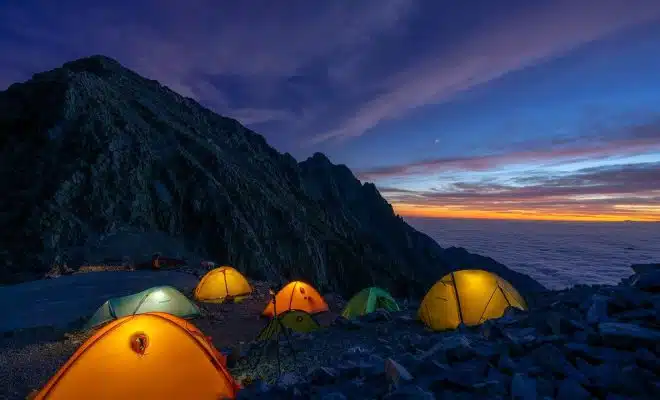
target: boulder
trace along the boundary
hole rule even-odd
[[[606,322],[598,325],[598,329],[601,337],[602,342],[606,345],[626,349],[634,349],[641,345],[649,345],[653,346],[660,342],[660,331],[641,327],[638,325],[630,323]]]
[[[567,378],[562,380],[559,386],[556,398],[558,400],[587,400],[591,398],[590,393],[577,381],[571,378]]]
[[[521,373],[516,373],[513,377],[511,385],[511,398],[514,400],[537,400],[537,393],[536,380],[525,375]]]
[[[389,383],[396,386],[402,383],[407,383],[413,380],[413,377],[409,371],[404,367],[392,359],[389,358],[385,360],[384,367],[385,374],[387,379]]]
[[[601,322],[607,321],[609,317],[608,312],[608,304],[611,298],[597,294],[594,294],[591,299],[591,303],[587,312],[587,317],[586,319],[589,324],[597,324]]]
[[[656,271],[660,270],[660,263],[653,263],[649,264],[634,264],[629,267],[634,271],[635,274],[642,274]]]
[[[638,275],[634,278],[632,282],[632,286],[640,290],[650,292],[660,292],[660,270],[655,270],[655,271],[643,273]]]

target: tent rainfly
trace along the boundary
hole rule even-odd
[[[180,292],[176,289],[170,286],[157,286],[132,295],[109,299],[95,312],[86,325],[86,329],[91,329],[118,318],[130,315],[139,314],[150,312],[165,312],[181,318],[192,318],[200,315],[199,308]]]
[[[446,275],[432,286],[423,299],[418,312],[418,317],[429,327],[434,330],[456,329],[460,323],[470,326],[481,324],[486,320],[501,317],[508,306],[526,310],[527,306],[525,301],[519,293],[510,283],[493,273],[482,270],[459,270]]]
[[[138,399],[151,400],[174,399],[232,399],[236,397],[239,387],[219,357],[220,353],[198,329],[187,321],[166,313],[148,313],[124,317],[107,324],[81,345],[71,357],[40,390],[29,397],[42,400],[96,399],[100,400],[121,399]]]
[[[224,266],[214,269],[205,274],[196,287],[194,294],[195,299],[201,302],[217,303],[221,303],[228,301],[240,302],[251,294],[252,288],[246,278],[240,272],[233,268],[228,266]]]
[[[329,309],[326,302],[317,290],[307,283],[299,281],[292,281],[286,285],[275,295],[276,307],[276,311],[278,315],[289,310],[297,310],[304,311],[310,314],[314,314],[326,311]],[[274,316],[274,305],[271,299],[261,316],[270,317]]]
[[[362,290],[355,295],[350,299],[342,313],[342,316],[348,319],[354,318],[358,316],[370,313],[380,308],[389,311],[399,311],[400,309],[397,303],[389,293],[383,289],[376,287],[370,287]]]

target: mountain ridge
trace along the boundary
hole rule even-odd
[[[0,243],[0,284],[38,278],[54,264],[65,263],[74,267],[96,261],[94,255],[81,251],[109,235],[125,231],[137,235],[160,232],[177,242],[186,251],[234,265],[251,276],[282,282],[291,278],[307,279],[323,289],[349,293],[371,284],[383,286],[399,294],[423,292],[431,282],[450,270],[463,267],[487,269],[497,273],[525,291],[542,290],[541,284],[492,260],[457,248],[443,249],[428,236],[410,227],[392,208],[371,183],[361,183],[346,165],[334,165],[320,152],[298,163],[289,153],[282,154],[268,145],[264,137],[242,126],[237,120],[221,116],[153,80],[144,78],[107,56],[92,56],[65,63],[62,67],[34,75],[28,82],[13,84],[0,95],[0,173],[7,193],[0,201]],[[117,257],[142,258],[151,251],[173,251],[173,245],[150,244]]]

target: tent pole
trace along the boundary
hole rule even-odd
[[[456,280],[454,272],[452,271],[451,273],[454,290],[458,308],[459,316],[461,323],[465,323],[464,322],[460,300],[459,294],[457,288]]]
[[[276,348],[277,368],[277,372],[278,380],[281,374],[279,351],[279,338],[280,332],[278,331],[276,335]],[[276,318],[279,324],[281,324],[281,321],[277,313],[276,302],[276,296],[275,292],[271,289],[270,293],[272,298],[273,304],[273,310],[274,318]],[[284,328],[280,325],[280,329]]]
[[[297,365],[296,354],[295,350],[291,341],[291,337],[289,333],[287,328],[284,325],[281,320],[278,319],[278,324],[279,322],[282,331],[285,335],[294,359],[294,361]],[[279,336],[279,331],[278,334]]]

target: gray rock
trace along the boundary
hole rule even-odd
[[[648,272],[638,275],[634,278],[632,282],[632,286],[641,290],[651,292],[656,292],[660,291],[660,270],[656,270],[654,271]]]
[[[550,344],[545,344],[533,350],[530,354],[536,364],[549,371],[555,374],[565,376],[572,367],[558,348]]]
[[[466,335],[460,334],[456,334],[443,339],[442,345],[445,351],[448,361],[460,361],[472,358],[478,354],[471,345],[471,341]]]
[[[336,366],[335,368],[338,374],[344,379],[351,379],[360,376],[360,368],[357,363],[350,360],[344,361]]]
[[[557,400],[578,400],[589,399],[591,398],[590,393],[575,380],[570,378],[568,378],[561,381],[557,394]]]
[[[364,315],[360,317],[360,320],[366,322],[372,323],[375,322],[379,322],[388,321],[392,319],[389,312],[385,310],[381,309],[378,309],[373,312]]]
[[[385,359],[384,366],[385,374],[388,381],[392,384],[397,385],[401,383],[407,383],[413,380],[413,377],[409,371],[404,367],[391,358]]]
[[[262,396],[268,396],[272,391],[272,386],[260,380],[254,382],[250,385],[242,389],[238,392],[237,399],[254,399],[258,398]]]
[[[436,397],[431,393],[423,389],[417,385],[407,385],[396,388],[398,389],[385,395],[382,399],[395,400],[413,399],[428,400],[435,400]]]
[[[441,340],[435,344],[429,349],[418,356],[418,361],[423,362],[428,359],[435,359],[441,362],[446,362],[447,358],[445,349],[444,345],[444,341]]]
[[[659,270],[660,270],[660,263],[654,263],[650,264],[634,264],[629,267],[633,270],[635,274],[642,274],[652,272]]]
[[[322,395],[321,398],[323,400],[346,400],[347,398],[343,393],[339,392],[332,392]]]
[[[339,374],[337,370],[329,367],[319,367],[311,372],[308,377],[309,381],[313,384],[318,385],[325,385],[333,383],[337,378]]]
[[[508,356],[508,355],[505,354],[501,355],[498,362],[497,367],[499,370],[508,374],[512,374],[516,371],[517,367],[516,363]]]
[[[511,398],[514,400],[537,400],[537,395],[536,380],[532,378],[526,376],[520,373],[516,373],[513,377],[511,385]]]
[[[635,360],[638,365],[651,371],[660,377],[660,358],[657,357],[651,352],[645,348],[640,348],[635,351]]]
[[[570,357],[574,358],[579,357],[584,359],[593,363],[600,362],[603,360],[602,350],[596,347],[591,346],[587,344],[570,342],[564,345],[564,349]]]
[[[490,398],[493,398],[495,396],[504,395],[507,391],[504,381],[495,379],[489,379],[484,381],[476,383],[472,386],[472,390],[476,393],[486,395]]]
[[[594,294],[591,298],[591,303],[587,312],[587,322],[590,324],[597,324],[601,322],[607,321],[609,319],[608,310],[608,305],[610,298],[602,295]]]
[[[640,345],[654,345],[660,342],[660,331],[641,327],[637,325],[629,323],[624,323],[608,322],[597,325],[603,343],[609,346],[621,348],[628,348],[633,349]]]

